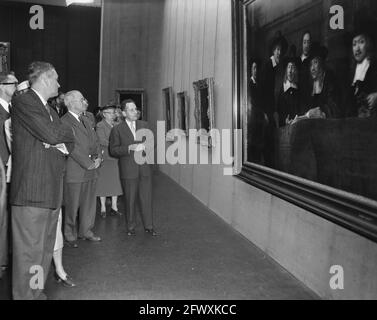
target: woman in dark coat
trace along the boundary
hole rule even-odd
[[[121,215],[118,210],[117,203],[117,197],[122,194],[122,190],[119,173],[118,159],[111,157],[108,150],[110,133],[114,123],[116,115],[115,112],[116,107],[111,105],[101,108],[100,112],[103,120],[97,124],[96,129],[97,134],[101,147],[103,155],[103,162],[99,170],[99,175],[97,183],[97,194],[100,198],[101,204],[101,215],[104,219],[106,216],[106,197],[111,196],[112,202],[110,214],[115,215]]]

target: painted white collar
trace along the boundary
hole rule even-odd
[[[365,79],[366,74],[370,66],[370,60],[369,58],[365,58],[362,63],[357,64],[353,81],[353,84],[357,83],[355,82],[358,81],[364,81]]]
[[[284,93],[285,92],[291,88],[298,89],[298,88],[297,84],[291,82],[287,80],[288,81],[285,81],[283,85],[284,89]]]

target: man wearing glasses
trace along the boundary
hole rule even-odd
[[[7,142],[5,131],[5,123],[10,117],[10,103],[13,95],[16,89],[18,82],[15,76],[11,74],[6,75],[0,75],[0,157],[6,171],[9,169],[7,165],[10,157],[10,151],[8,147]],[[8,219],[7,200],[2,207],[4,208],[0,208],[0,279],[8,263]]]
[[[70,91],[65,94],[64,102],[69,111],[61,118],[63,122],[73,129],[75,136],[75,147],[68,159],[64,186],[65,204],[65,213],[64,232],[66,244],[73,248],[78,248],[77,239],[79,238],[95,242],[101,241],[101,238],[95,235],[92,230],[95,222],[96,204],[96,186],[98,175],[97,171],[102,161],[102,155],[96,133],[90,120],[83,115],[88,106],[88,102],[79,91]],[[77,218],[79,210],[79,224],[77,225]]]

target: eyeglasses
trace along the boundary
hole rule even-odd
[[[0,85],[16,85],[17,87],[18,83],[19,82],[3,82],[5,83],[0,83]]]

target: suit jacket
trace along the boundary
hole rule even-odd
[[[66,178],[66,183],[80,183],[89,181],[97,178],[97,170],[88,170],[88,167],[92,166],[93,160],[96,156],[101,157],[101,153],[95,130],[92,126],[91,121],[85,117],[82,117],[85,127],[68,111],[61,119],[66,125],[73,129],[75,145],[73,150],[70,154],[67,161]]]
[[[5,130],[4,127],[4,123],[10,116],[8,112],[3,108],[1,104],[0,105],[0,157],[5,167],[6,163],[7,164],[10,153],[8,147],[6,140]]]
[[[140,141],[135,141],[134,137],[126,121],[125,121],[112,128],[110,135],[109,147],[110,153],[113,157],[119,158],[119,163],[121,179],[135,179],[139,177],[139,175],[146,176],[151,176],[151,170],[150,165],[145,163],[141,165],[137,164],[134,158],[134,152],[132,151],[129,152],[128,149],[131,144],[140,143]],[[149,129],[147,122],[136,120],[136,130],[143,129]],[[146,147],[148,148],[152,147],[147,145]]]
[[[48,112],[40,99],[33,90],[30,90],[22,95],[15,96],[12,101],[12,135],[13,139],[12,146],[12,180],[10,196],[10,201],[11,205],[36,207],[43,208],[54,209],[61,205],[61,183],[64,174],[66,157],[61,152],[54,148],[50,148],[46,149],[43,143],[54,145],[62,143],[66,143],[68,150],[73,146],[74,138],[72,129],[61,122],[56,112],[51,109],[52,122]]]
[[[103,160],[117,161],[119,160],[115,158],[110,156],[109,151],[109,140],[111,131],[113,127],[110,125],[104,120],[103,120],[96,124],[96,131],[97,135],[101,148],[101,150],[103,154]]]

